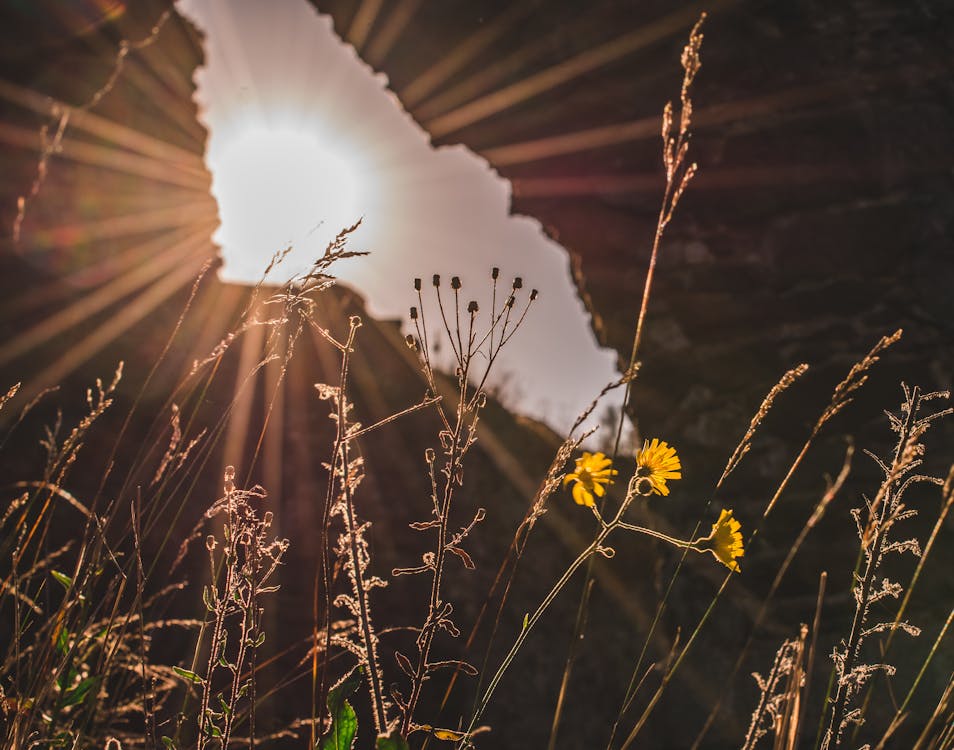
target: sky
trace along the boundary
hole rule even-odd
[[[484,160],[461,144],[432,148],[429,136],[403,108],[382,74],[374,72],[333,30],[331,18],[320,14],[305,0],[178,0],[177,7],[205,33],[206,64],[195,75],[200,118],[210,133],[205,156],[222,225],[212,237],[222,249],[224,281],[256,283],[272,255],[289,244],[294,248],[279,273],[286,278],[307,268],[339,229],[363,219],[349,246],[372,254],[336,266],[335,275],[362,295],[372,315],[408,322],[408,308],[417,302],[412,278],[424,278],[426,292],[433,274],[461,277],[463,299],[477,299],[483,312],[490,308],[490,270],[498,266],[506,290],[515,276],[540,292],[523,325],[497,359],[490,383],[508,408],[543,421],[562,434],[605,385],[618,377],[615,352],[598,346],[587,312],[572,281],[569,256],[563,247],[547,238],[535,218],[511,215],[511,185]],[[623,395],[617,390],[606,402],[618,405]]]

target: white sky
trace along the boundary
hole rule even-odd
[[[350,246],[372,254],[337,267],[336,275],[364,295],[369,311],[378,317],[407,319],[409,306],[417,303],[411,279],[421,277],[428,292],[432,274],[441,273],[446,288],[452,274],[462,277],[464,301],[474,298],[488,311],[490,268],[499,266],[505,293],[514,275],[541,292],[525,322],[495,364],[495,382],[507,407],[542,420],[562,433],[605,384],[617,377],[614,351],[599,348],[590,327],[590,318],[573,286],[568,253],[544,235],[536,219],[510,215],[512,187],[481,158],[461,145],[433,149],[428,134],[406,113],[380,73],[376,74],[333,31],[330,17],[318,14],[306,0],[178,0],[178,8],[205,32],[206,65],[195,74],[200,117],[210,132],[206,155],[222,224],[214,236],[224,255],[223,279],[255,283],[274,252],[291,242],[295,249],[284,264],[286,277],[305,269],[340,228],[365,217]]]

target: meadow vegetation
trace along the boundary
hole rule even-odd
[[[122,381],[123,366],[88,390],[86,415],[75,424],[52,423],[46,430],[43,475],[7,483],[1,511],[3,642],[0,665],[0,723],[4,748],[79,747],[222,748],[277,744],[331,750],[350,748],[497,747],[497,738],[485,721],[489,707],[520,687],[510,669],[569,582],[592,578],[595,559],[612,560],[618,547],[653,539],[678,550],[679,562],[671,572],[618,705],[605,707],[605,734],[591,745],[616,750],[639,747],[649,720],[716,613],[716,604],[746,567],[745,556],[816,439],[854,397],[902,332],[886,334],[840,381],[774,488],[766,488],[761,514],[740,519],[718,500],[722,486],[748,454],[768,413],[808,369],[800,363],[784,374],[756,408],[690,533],[681,538],[632,520],[633,505],[678,493],[683,470],[679,435],[648,436],[632,456],[621,456],[621,422],[601,453],[585,449],[596,428],[583,428],[610,391],[629,388],[637,377],[656,264],[668,226],[697,169],[691,160],[692,86],[701,65],[701,19],[682,54],[684,77],[679,99],[663,115],[664,192],[630,356],[623,377],[598,393],[561,444],[515,532],[504,560],[477,560],[469,547],[492,508],[464,512],[455,502],[468,476],[497,356],[533,309],[538,291],[488,268],[488,310],[469,297],[458,277],[407,280],[415,296],[406,344],[417,356],[425,389],[418,402],[369,426],[356,421],[351,394],[363,322],[354,315],[344,331],[329,330],[315,303],[332,283],[334,263],[359,254],[347,248],[353,227],[343,230],[307,272],[278,287],[267,284],[278,254],[231,332],[176,385],[161,413],[171,415],[128,467],[114,465],[115,454],[94,457],[90,444]],[[822,573],[812,622],[796,623],[756,679],[760,691],[741,748],[889,748],[910,717],[912,701],[931,706],[928,720],[909,735],[916,750],[954,749],[954,681],[938,695],[927,695],[921,681],[942,648],[952,615],[938,632],[925,632],[905,618],[930,554],[950,531],[943,526],[954,499],[954,466],[944,479],[920,471],[933,424],[950,414],[946,395],[903,385],[899,407],[885,416],[896,443],[889,455],[868,454],[883,476],[851,512],[857,528],[855,569]],[[291,688],[267,674],[273,659],[268,614],[289,542],[273,533],[274,515],[264,507],[268,488],[242,484],[243,467],[229,467],[221,478],[221,494],[199,512],[178,499],[205,465],[192,458],[222,438],[221,424],[202,425],[183,395],[206,389],[224,355],[253,328],[264,332],[266,355],[252,370],[278,361],[283,378],[301,335],[312,330],[337,352],[338,380],[314,385],[314,397],[326,403],[335,434],[323,460],[327,478],[324,496],[313,498],[322,520],[312,533],[319,550],[312,633],[288,649],[309,686],[311,711],[278,732],[260,730],[260,705],[276,691]],[[431,492],[413,500],[395,489],[395,502],[417,502],[419,520],[384,533],[424,538],[428,551],[387,572],[377,564],[368,533],[388,520],[370,517],[362,504],[362,437],[424,409],[435,414],[441,426],[432,443],[416,448]],[[575,510],[590,539],[514,633],[501,623],[509,589],[536,525],[555,502]],[[654,654],[651,645],[689,556],[698,556],[723,574],[699,620],[685,623],[669,654]],[[795,556],[840,491],[851,465],[851,447],[843,467],[792,539],[725,684],[732,683]],[[488,601],[475,620],[463,621],[446,577],[451,565],[497,569]],[[824,601],[836,586],[850,590],[854,614],[833,654],[820,653],[817,638]],[[378,603],[379,588],[403,586],[423,579],[417,622],[396,622]],[[933,642],[915,678],[904,685],[893,680],[892,644],[913,637]],[[127,477],[119,494],[76,497],[70,490],[72,476],[94,468]],[[471,696],[471,709],[458,716],[430,715],[424,691]],[[189,654],[167,664],[152,645],[169,632],[192,645]],[[937,506],[937,518],[928,539],[909,537],[904,522]],[[145,554],[147,536],[179,551],[169,571]],[[18,438],[35,402],[7,421],[4,443]],[[891,716],[869,711],[874,691],[890,691],[895,711]],[[494,621],[492,644],[475,654],[472,634],[486,621]],[[552,723],[551,747],[556,746],[569,680],[564,678]],[[199,554],[205,571],[190,581],[183,560]],[[196,525],[184,539],[168,538],[179,517]],[[723,706],[715,702],[696,743],[700,746]],[[191,617],[170,616],[170,601],[187,602]],[[451,367],[438,366],[433,342],[439,337]],[[412,635],[398,647],[391,636],[397,628]],[[14,384],[0,402],[1,409],[19,390]]]

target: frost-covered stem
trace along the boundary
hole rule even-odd
[[[338,445],[337,458],[340,463],[341,486],[345,502],[346,529],[352,568],[352,584],[359,613],[359,621],[368,667],[368,677],[372,707],[376,728],[379,734],[386,732],[388,723],[384,705],[384,692],[382,686],[375,639],[371,623],[370,610],[366,589],[362,582],[364,572],[358,545],[358,536],[349,471],[349,442],[346,438],[348,408],[346,390],[350,356],[356,331],[361,321],[352,317],[347,343],[342,348],[342,363],[337,402],[337,423]]]
[[[916,420],[920,391],[915,387],[909,400],[907,414],[900,431],[893,461],[875,503],[880,499],[880,515],[875,530],[875,535],[868,552],[866,568],[857,599],[856,609],[844,655],[844,663],[838,676],[836,693],[827,732],[822,746],[823,750],[836,750],[840,747],[841,729],[848,698],[850,678],[860,651],[861,641],[875,577],[880,561],[883,545],[890,526],[886,521],[890,512],[893,486],[900,475],[905,452],[911,439]]]
[[[378,662],[376,644],[370,620],[369,606],[366,589],[362,584],[361,578],[363,574],[359,554],[357,539],[357,528],[348,473],[348,444],[346,440],[341,447],[342,484],[345,501],[347,532],[353,569],[353,584],[355,596],[359,608],[362,637],[367,656],[372,707],[378,734],[386,732],[388,724],[384,707],[384,696]],[[342,389],[340,401],[344,402],[344,393]]]
[[[934,527],[923,550],[914,572],[905,591],[903,598],[883,647],[883,653],[887,654],[891,647],[895,635],[898,631],[897,627],[904,616],[911,597],[918,582],[924,566],[933,548],[935,542],[944,525],[948,513],[954,505],[954,464],[952,464],[943,486],[942,495],[942,505]],[[866,713],[873,694],[870,685],[861,707],[862,718]],[[854,738],[858,731],[856,726]]]
[[[773,691],[778,680],[781,666],[780,652],[773,665],[770,673],[761,692],[757,706],[752,715],[749,728],[743,745],[741,750],[752,750],[761,735],[758,734],[758,728],[769,702],[773,696]]]
[[[223,748],[227,748],[231,737],[235,718],[235,710],[239,697],[241,676],[247,652],[249,633],[249,622],[248,618],[250,602],[245,602],[245,609],[239,634],[239,648],[232,672],[232,682],[230,688],[230,711],[224,711],[224,726],[221,740]],[[250,747],[254,747],[254,701],[250,707],[250,724],[252,735],[250,735]],[[253,585],[254,575],[254,567],[252,567],[252,575],[248,584]],[[249,678],[254,683],[254,670]]]
[[[220,601],[213,588],[213,595],[216,599],[215,615],[209,655],[198,716],[200,733],[197,742],[199,750],[203,750],[211,736],[211,730],[207,731],[210,722],[208,716],[210,699],[212,691],[210,682],[215,665],[220,655],[221,639],[224,630],[228,596],[232,586],[233,564],[229,559],[233,551],[235,525],[233,521],[233,512],[231,490],[226,488],[227,515],[226,528],[227,541],[224,552],[225,580],[224,589],[226,601]],[[212,587],[215,579],[213,566]]]
[[[460,395],[455,426],[452,435],[450,456],[447,464],[448,472],[446,476],[438,528],[438,543],[435,556],[428,615],[417,641],[419,654],[418,663],[412,681],[411,692],[404,712],[401,729],[401,735],[406,737],[410,729],[415,708],[419,699],[428,668],[430,651],[439,621],[439,614],[441,610],[441,588],[443,568],[446,555],[449,515],[459,463],[462,456],[461,443],[464,431],[467,401],[466,397],[469,357],[464,360],[464,366],[460,378]]]

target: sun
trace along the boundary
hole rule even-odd
[[[360,199],[361,186],[360,167],[345,147],[311,131],[255,125],[234,134],[217,155],[217,164],[212,165],[213,190],[219,205],[221,226],[214,236],[229,261],[222,272],[231,280],[242,281],[258,278],[274,253],[291,245],[294,250],[288,261],[295,271],[299,260],[318,257],[329,239],[342,228],[353,224],[361,216]]]

